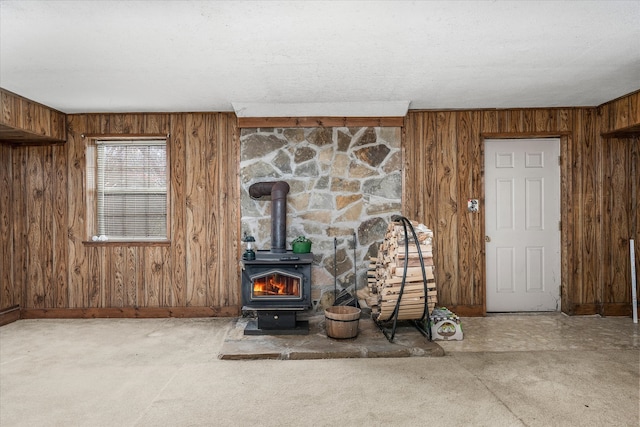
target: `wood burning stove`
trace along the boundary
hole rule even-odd
[[[281,307],[306,309],[311,306],[310,302],[311,266],[313,259],[313,254],[294,254],[290,252],[283,254],[274,254],[268,251],[257,251],[255,260],[243,261],[242,284],[243,304],[248,307],[257,308],[266,308]]]
[[[308,323],[297,319],[297,313],[308,309],[311,305],[311,265],[313,261],[313,254],[275,253],[268,251],[256,251],[256,260],[243,260],[242,287],[243,310],[256,312],[257,320],[248,324],[245,334],[303,334],[308,333]]]
[[[308,334],[308,322],[297,319],[297,313],[311,307],[311,265],[313,261],[313,253],[299,254],[286,250],[286,197],[290,186],[284,181],[254,183],[250,186],[249,193],[252,198],[271,201],[271,249],[267,251],[257,251],[254,259],[243,259],[242,280],[242,289],[243,311],[256,311],[257,321],[251,320],[245,329],[245,335],[280,334]]]

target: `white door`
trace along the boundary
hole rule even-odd
[[[487,289],[486,300],[486,312],[551,311],[558,311],[560,307],[560,211],[560,168],[559,164],[560,142],[558,138],[548,139],[501,139],[485,140],[486,268]]]

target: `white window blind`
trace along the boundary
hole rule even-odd
[[[96,140],[97,156],[97,183],[96,187],[97,199],[97,221],[99,240],[146,240],[167,239],[167,179],[166,140]]]

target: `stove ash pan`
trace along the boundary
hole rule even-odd
[[[313,254],[294,254],[290,252],[277,254],[269,252],[265,253],[258,252],[254,261],[243,260],[242,286],[243,310],[285,309],[304,310],[311,307],[311,266],[313,259]]]

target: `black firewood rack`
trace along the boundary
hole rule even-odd
[[[424,311],[421,319],[402,320],[399,322],[408,322],[414,326],[420,333],[432,341],[431,321],[428,304],[427,278],[422,253],[416,232],[410,220],[403,216],[394,216],[390,219],[395,222],[401,222],[403,226],[405,239],[404,238],[405,254],[408,254],[409,244],[409,237],[408,230],[413,238],[413,242],[416,246],[419,257],[420,264],[424,288]],[[399,321],[398,317],[401,301],[403,296],[407,273],[408,261],[408,256],[405,256],[404,263],[404,268],[400,290],[394,310],[388,320],[382,321],[374,320],[389,342],[393,342]]]

